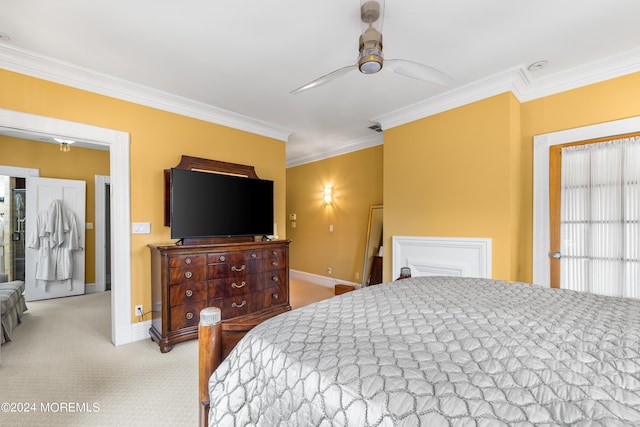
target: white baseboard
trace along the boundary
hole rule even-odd
[[[85,294],[97,293],[95,292],[97,292],[95,283],[88,283],[90,284],[85,284]]]
[[[361,284],[342,280],[338,280],[332,277],[324,276],[306,272],[295,270],[290,270],[290,278],[295,279],[302,280],[307,282],[334,289],[336,284],[341,284],[350,285],[356,287],[356,288],[361,287]]]
[[[151,326],[151,319],[146,321],[133,323],[131,325],[131,338],[130,342],[138,341],[146,339],[150,339],[149,330]]]

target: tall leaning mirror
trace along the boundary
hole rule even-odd
[[[372,284],[380,283],[381,279],[382,257],[382,253],[381,249],[383,233],[383,205],[374,205],[370,206],[367,233],[367,238],[365,248],[362,278],[362,285],[365,286]]]

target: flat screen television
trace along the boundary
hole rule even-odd
[[[183,169],[171,168],[170,207],[169,220],[172,239],[219,237],[272,235],[274,223],[273,181]]]

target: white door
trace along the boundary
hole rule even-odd
[[[84,294],[85,290],[85,254],[84,250],[85,242],[85,213],[86,185],[85,181],[29,177],[26,180],[26,221],[25,226],[27,245],[26,249],[25,282],[25,300],[30,301]],[[41,249],[30,247],[37,238],[38,215],[46,214],[55,199],[62,201],[63,208],[69,212],[74,217],[78,240],[78,250],[67,251],[61,250],[70,256],[72,269],[64,276],[71,276],[67,280],[46,280],[36,279],[37,268],[43,268]],[[65,256],[65,253],[55,253],[51,250],[49,255]],[[65,239],[70,234],[65,233]]]

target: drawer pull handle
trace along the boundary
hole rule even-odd
[[[231,287],[238,289],[244,287],[246,285],[246,281],[242,281],[240,285],[234,282],[231,285]]]
[[[240,272],[245,270],[246,266],[246,265],[243,264],[240,268],[233,266],[231,267],[232,271],[236,272]]]
[[[251,258],[256,258],[257,256],[257,254],[253,253],[251,254]]]
[[[272,255],[277,256],[277,252],[275,250],[274,252],[273,250]]]
[[[273,299],[278,299],[279,296],[278,293],[273,293],[272,296]]]
[[[223,262],[226,260],[225,255],[224,257],[223,255],[219,257],[219,259],[222,263]]]
[[[243,300],[241,304],[232,303],[232,307],[237,308],[241,308],[245,306],[246,304],[246,300]]]
[[[185,293],[187,297],[191,297],[193,295],[193,291],[189,289],[188,291],[187,289]]]
[[[188,271],[186,272],[185,272],[184,276],[188,279],[190,279],[192,276],[192,272]]]
[[[272,266],[277,267],[278,266],[278,262],[274,261],[273,263],[272,261]]]
[[[193,315],[194,317],[193,313],[189,312],[187,312],[185,316],[186,318],[186,319],[190,320],[193,319]]]
[[[278,282],[279,280],[280,279],[276,276],[273,276],[272,279],[274,282]]]
[[[185,264],[191,264],[192,262],[191,258],[186,258],[185,260]]]

